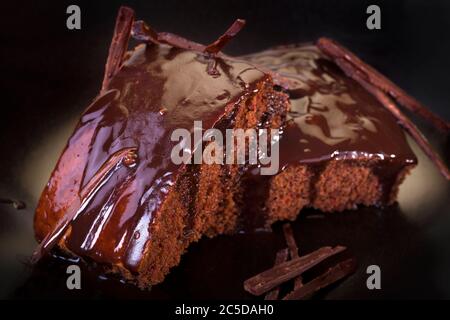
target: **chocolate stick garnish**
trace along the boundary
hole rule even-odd
[[[155,43],[156,44],[167,44],[178,48],[197,51],[206,53],[212,57],[218,54],[223,47],[242,29],[245,24],[245,20],[237,19],[227,30],[227,31],[214,42],[207,46],[188,40],[175,34],[164,32],[158,32],[153,29],[143,21],[136,21],[133,25],[131,34],[136,40]],[[207,69],[208,74],[212,76],[219,76],[220,74],[216,68],[216,59],[211,59],[208,64]]]
[[[226,32],[210,45],[206,46],[184,38],[175,34],[164,32],[158,32],[143,21],[136,21],[133,25],[131,34],[133,38],[139,41],[150,42],[157,44],[167,44],[181,49],[194,50],[200,52],[204,52],[211,55],[215,55],[240,31],[245,24],[245,21],[241,19],[237,19]]]
[[[245,26],[245,20],[241,19],[237,19],[227,30],[226,32],[215,41],[207,46],[204,50],[204,52],[214,55],[216,54],[223,49],[223,48],[231,39],[235,37],[240,30]]]
[[[56,226],[51,233],[48,233],[35,250],[31,259],[31,263],[34,264],[40,260],[44,254],[50,251],[53,247],[65,233],[71,222],[74,221],[93,198],[98,191],[107,181],[119,166],[125,165],[131,167],[136,160],[136,148],[124,148],[111,156],[101,167],[80,192],[79,196],[70,204],[66,211],[66,214],[63,215]]]
[[[323,247],[309,254],[280,264],[249,279],[244,282],[244,287],[246,291],[258,296],[301,274],[328,258],[346,249],[345,247],[339,246],[333,247]]]
[[[143,21],[136,21],[133,25],[131,34],[133,38],[139,41],[150,42],[156,44],[167,44],[178,48],[198,51],[202,52],[205,48],[205,46],[201,44],[194,42],[177,35],[171,33],[163,32],[157,32],[148,25]]]
[[[25,208],[26,206],[24,202],[19,200],[4,198],[0,198],[0,203],[5,204],[11,204],[15,209],[20,210]]]
[[[274,266],[278,265],[288,260],[289,252],[287,248],[285,249],[283,249],[277,252],[275,261]],[[265,300],[277,300],[279,296],[280,287],[277,287],[267,293],[265,297]]]
[[[374,96],[388,111],[396,117],[399,123],[413,138],[429,158],[438,168],[443,176],[448,180],[450,180],[450,174],[449,170],[437,153],[436,154],[427,140],[410,120],[405,116],[391,99],[380,89],[379,89],[365,80],[359,70],[345,60],[341,59],[336,59],[335,62],[347,75],[355,80]]]
[[[356,269],[356,263],[354,259],[348,259],[330,268],[323,274],[309,282],[303,285],[302,287],[295,289],[284,297],[283,300],[296,300],[303,299],[323,288],[324,288],[353,273]]]
[[[291,259],[294,259],[299,257],[298,248],[294,237],[292,228],[290,224],[288,223],[287,223],[283,225],[283,233],[289,249]],[[298,288],[302,286],[302,278],[303,277],[299,276],[295,279],[294,284],[294,289]]]
[[[432,112],[427,108],[375,69],[365,63],[349,50],[343,46],[332,40],[325,38],[320,38],[317,43],[317,45],[322,51],[333,59],[343,59],[359,70],[363,79],[392,97],[401,105],[428,121],[443,133],[449,133],[450,129],[450,124]]]
[[[134,11],[130,8],[123,6],[120,7],[116,21],[115,29],[110,47],[106,64],[104,77],[102,85],[102,91],[108,88],[109,83],[111,79],[118,71],[122,65],[126,53],[128,48],[128,43],[134,19]]]

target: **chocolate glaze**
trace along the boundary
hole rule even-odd
[[[368,92],[356,82],[347,76],[313,44],[277,48],[246,56],[242,58],[275,72],[274,76],[279,85],[289,94],[291,104],[280,142],[280,167],[283,169],[292,164],[308,164],[319,175],[325,161],[332,159],[359,160],[379,160],[381,168],[376,171],[385,189],[383,193],[388,197],[397,174],[405,165],[417,163],[417,159],[407,143],[403,132],[392,115]],[[389,167],[393,170],[384,170]]]
[[[202,120],[204,130],[213,127],[225,113],[227,106],[233,107],[241,97],[251,93],[254,83],[266,80],[266,74],[245,62],[219,55],[212,58],[205,54],[164,45],[149,44],[138,46],[117,74],[111,79],[106,92],[87,109],[66,148],[49,182],[38,207],[36,221],[43,220],[51,226],[54,222],[45,220],[51,217],[46,212],[59,212],[67,216],[69,198],[78,198],[81,190],[98,174],[100,168],[115,154],[126,148],[136,148],[136,156],[123,159],[124,166],[120,166],[106,179],[102,179],[97,193],[84,202],[82,209],[71,223],[65,239],[65,246],[75,254],[91,258],[100,263],[105,262],[122,266],[133,272],[137,271],[145,246],[151,236],[149,226],[184,166],[174,165],[170,156],[173,146],[179,142],[171,142],[170,136],[175,129],[184,128],[192,131],[194,120]],[[215,59],[219,74],[212,76],[206,72],[210,59]]]
[[[399,172],[408,164],[414,164],[418,161],[406,141],[405,136],[393,117],[374,97],[355,81],[348,77],[314,45],[306,45],[282,47],[241,57],[262,67],[274,77],[276,91],[284,91],[289,95],[290,107],[281,130],[279,163],[281,172],[291,165],[306,164],[313,173],[310,180],[310,203],[314,203],[316,196],[315,186],[328,161],[333,159],[346,160],[357,165],[359,160],[373,160],[377,162],[374,166],[374,173],[379,177],[382,194],[380,204],[388,203]],[[270,177],[260,175],[257,167],[248,166],[243,171],[241,182],[243,191],[241,217],[243,230],[267,228],[265,221],[266,203],[270,187]]]
[[[385,159],[390,158],[395,158],[404,163],[415,163],[416,158],[406,142],[404,133],[397,124],[395,118],[379,104],[377,100],[357,83],[348,77],[313,45],[283,47],[266,51],[243,57],[248,60],[278,73],[277,80],[286,90],[290,97],[291,104],[280,145],[280,163],[281,167],[294,163],[311,163],[331,159],[352,159],[360,157]]]

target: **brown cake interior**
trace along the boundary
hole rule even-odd
[[[203,164],[188,166],[186,175],[181,176],[175,187],[176,192],[172,192],[170,196],[163,205],[159,213],[160,217],[152,227],[152,237],[147,246],[139,272],[139,282],[143,287],[149,283],[157,283],[161,281],[170,268],[178,264],[182,254],[191,243],[198,240],[203,236],[213,237],[219,234],[234,233],[245,225],[241,219],[243,210],[239,195],[241,191],[242,166],[237,165]],[[288,106],[288,99],[286,94],[276,91],[270,77],[256,86],[257,93],[243,100],[225,115],[217,125],[218,128],[239,128],[244,129],[262,127],[261,123],[275,128],[279,128]]]
[[[269,213],[268,224],[272,223],[278,220],[294,220],[297,216],[300,209],[307,207],[312,207],[326,212],[341,211],[348,209],[354,209],[359,205],[371,206],[376,205],[389,205],[395,201],[399,186],[405,177],[414,165],[398,167],[393,176],[392,189],[388,189],[387,194],[383,191],[388,187],[379,178],[377,170],[391,170],[391,165],[365,159],[359,160],[352,160],[330,161],[322,166],[319,170],[313,166],[303,165],[293,166],[272,179],[269,197],[266,203]]]

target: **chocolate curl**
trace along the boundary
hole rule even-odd
[[[128,7],[123,6],[120,7],[116,21],[115,29],[110,47],[106,64],[104,77],[102,85],[102,91],[107,89],[111,79],[118,71],[122,65],[126,53],[128,48],[128,43],[132,26],[134,19],[134,11]]]
[[[298,300],[303,299],[307,297],[321,289],[326,287],[346,277],[355,272],[356,268],[356,261],[353,259],[348,259],[330,268],[323,274],[302,286],[302,287],[295,289],[284,297],[283,300]]]
[[[189,40],[174,34],[165,32],[157,32],[144,22],[140,20],[141,21],[137,21],[133,24],[131,34],[134,39],[145,42],[150,42],[156,44],[167,44],[171,46],[183,49],[199,51],[203,51],[205,48],[205,46]]]
[[[427,108],[396,85],[386,77],[372,67],[366,64],[353,53],[345,47],[330,39],[325,38],[321,38],[317,41],[317,45],[322,51],[333,59],[341,59],[346,61],[361,72],[361,76],[363,79],[392,97],[400,104],[409,110],[428,121],[443,133],[448,134],[450,130],[450,124],[436,115]]]
[[[183,49],[199,51],[214,55],[218,53],[242,28],[245,24],[245,21],[241,19],[237,19],[227,31],[213,43],[207,46],[186,39],[180,36],[166,32],[158,32],[150,27],[150,26],[143,21],[137,21],[133,23],[131,34],[134,39],[145,42],[151,42],[157,44],[167,44],[171,46]]]
[[[207,46],[204,50],[204,52],[214,55],[221,51],[228,42],[236,36],[245,25],[245,20],[241,19],[237,19],[227,30],[226,32],[215,41]]]
[[[338,58],[335,61],[338,66],[343,70],[346,75],[352,78],[356,81],[374,96],[390,113],[396,117],[399,123],[412,137],[429,158],[437,167],[443,176],[448,180],[450,180],[450,173],[448,168],[433,149],[425,137],[420,132],[408,117],[405,116],[391,99],[382,90],[365,80],[364,75],[361,71],[356,68],[346,60]]]
[[[122,164],[126,165],[130,165],[130,161],[136,161],[136,148],[125,148],[115,153],[109,158],[89,181],[81,191],[79,197],[74,200],[69,206],[66,211],[66,214],[63,215],[56,226],[51,233],[48,233],[35,250],[31,258],[31,263],[35,264],[58,243],[61,238],[65,233],[71,222],[75,220],[85,207],[92,199],[100,188],[104,185],[114,171],[117,166]]]
[[[131,33],[132,37],[138,41],[149,42],[156,44],[166,44],[178,48],[203,52],[211,56],[211,57],[217,55],[220,51],[242,28],[245,24],[245,21],[241,19],[237,19],[224,34],[211,44],[207,46],[188,40],[175,34],[164,32],[158,32],[152,28],[143,21],[136,21],[133,25]],[[217,61],[214,59],[210,59],[207,68],[207,73],[214,77],[220,76],[220,74],[216,67]]]
[[[289,252],[287,248],[285,249],[283,249],[277,252],[276,257],[274,264],[274,266],[276,266],[288,260]],[[279,296],[280,287],[277,287],[267,293],[265,297],[265,300],[277,300]]]

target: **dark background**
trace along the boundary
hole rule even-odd
[[[0,209],[0,296],[14,295],[29,297],[34,293],[19,288],[26,280],[30,271],[17,271],[20,265],[10,261],[28,256],[33,248],[32,215],[38,196],[77,117],[95,96],[100,88],[104,66],[118,8],[123,4],[134,8],[138,19],[143,19],[157,30],[174,32],[201,43],[208,43],[215,39],[237,18],[247,19],[247,27],[225,48],[227,53],[236,55],[249,53],[272,46],[309,41],[325,36],[337,39],[385,74],[443,118],[450,120],[450,94],[448,73],[450,69],[450,1],[387,1],[293,1],[246,1],[242,0],[212,1],[167,0],[159,1],[73,1],[9,1],[1,5],[0,13],[1,62],[0,66],[1,100],[0,133],[0,197],[13,197],[27,200],[28,210],[17,213],[2,205]],[[399,209],[390,210],[394,218],[376,222],[374,228],[364,224],[372,237],[362,241],[376,247],[381,246],[380,256],[386,259],[394,255],[398,241],[409,248],[406,252],[422,249],[415,258],[408,257],[406,268],[419,264],[418,270],[400,277],[406,284],[410,278],[422,278],[417,285],[392,286],[385,297],[450,297],[450,249],[449,188],[433,171],[433,176],[423,175],[413,182],[420,185],[425,178],[429,181],[422,191],[422,197],[412,211],[432,213],[430,218],[405,222]],[[381,8],[382,30],[368,30],[366,26],[366,9],[369,4],[378,4]],[[81,8],[81,30],[66,30],[66,7],[71,4],[78,4]],[[448,161],[448,137],[442,137],[431,128],[421,125],[423,130]],[[334,297],[342,298],[364,296],[371,298],[362,290],[345,289]],[[351,217],[354,227],[340,229],[343,238],[350,240],[344,234],[360,223]],[[425,199],[427,193],[432,194],[438,192],[440,198]],[[383,227],[391,228],[386,233],[386,239],[378,243],[376,239],[385,237]],[[195,253],[188,258],[195,265]],[[423,272],[433,274],[431,281]],[[402,234],[409,240],[404,244]],[[346,220],[339,220],[340,227]],[[335,224],[332,219],[329,228]]]

